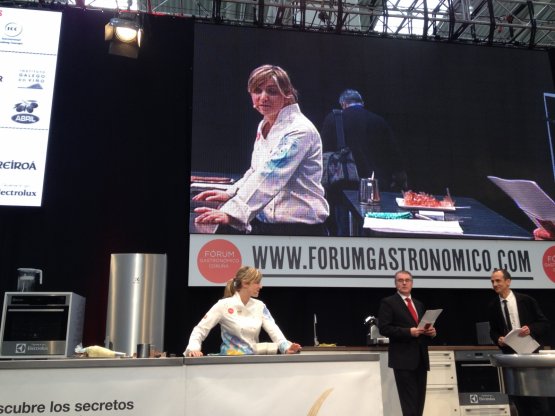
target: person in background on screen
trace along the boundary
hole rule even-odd
[[[345,144],[352,151],[359,177],[366,178],[373,176],[377,179],[380,191],[402,191],[408,189],[406,172],[404,166],[404,162],[390,126],[382,117],[366,109],[361,95],[357,90],[347,89],[340,94],[339,99]],[[344,204],[344,198],[341,193],[346,188],[342,185],[339,189],[333,186],[326,190],[326,194],[330,207],[331,214],[328,227],[333,235],[348,236],[348,209]],[[337,124],[337,119],[334,113],[330,112],[324,120],[321,132],[324,153],[338,151]],[[358,189],[358,184],[354,183],[349,189]]]
[[[184,353],[188,357],[199,357],[203,355],[201,348],[202,343],[214,326],[220,323],[222,342],[220,350],[220,355],[232,355],[255,354],[261,328],[266,331],[274,343],[278,345],[279,352],[286,354],[300,353],[301,345],[287,340],[275,322],[265,304],[257,299],[259,292],[262,288],[262,272],[254,267],[243,266],[237,272],[234,278],[229,280],[224,291],[224,297],[213,306],[193,330],[190,336],[189,342]]]
[[[505,269],[495,268],[491,276],[491,285],[497,296],[491,301],[488,307],[491,340],[506,354],[515,354],[514,350],[504,343],[505,337],[512,329],[519,329],[519,336],[525,336],[529,335],[540,344],[539,350],[547,341],[550,329],[550,323],[541,310],[537,301],[533,298],[525,294],[513,292],[510,287],[512,281],[510,273]],[[511,396],[510,398],[517,407],[519,416],[543,416],[550,415],[548,399],[537,397]]]
[[[264,65],[252,70],[247,87],[253,106],[264,117],[258,127],[250,167],[240,180],[227,191],[209,190],[200,193],[194,197],[193,201],[211,201],[224,203],[219,208],[201,207],[195,209],[197,223],[219,224],[218,234],[235,231],[266,235],[328,235],[324,223],[329,214],[329,208],[321,182],[322,174],[322,147],[320,135],[315,127],[300,111],[296,92],[286,71],[277,66]]]
[[[378,319],[379,330],[382,335],[389,338],[388,357],[388,366],[393,369],[403,416],[423,416],[426,393],[427,373],[430,368],[428,352],[428,346],[430,339],[436,336],[436,329],[432,326],[418,329],[418,322],[425,312],[423,303],[411,297],[411,293],[413,286],[413,275],[407,271],[398,271],[395,275],[395,284],[397,291],[394,295],[382,299],[379,310]]]

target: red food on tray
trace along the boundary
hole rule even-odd
[[[454,207],[454,202],[449,196],[445,196],[441,201],[437,199],[434,196],[421,192],[406,191],[403,196],[404,198],[404,205],[407,206],[428,207],[432,208],[449,207]]]

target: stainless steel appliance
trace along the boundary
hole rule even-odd
[[[30,268],[18,268],[17,270],[18,274],[17,289],[18,292],[33,292],[37,290],[39,285],[42,285],[42,270],[38,269]]]
[[[73,356],[75,347],[82,341],[85,307],[85,298],[70,292],[5,292],[1,327],[0,332],[0,358],[57,358]]]
[[[124,352],[131,357],[136,352],[137,344],[150,344],[152,348],[160,351],[164,351],[164,330],[166,286],[166,269],[167,259],[166,254],[125,253],[111,255],[110,277],[106,329],[105,347],[118,351]]]
[[[491,364],[490,357],[494,354],[498,354],[500,350],[494,349],[473,349],[465,350],[455,351],[455,364],[459,396],[459,403],[461,407],[461,414],[500,415],[510,415],[510,410],[508,396],[501,392],[501,382],[499,372],[497,368]]]

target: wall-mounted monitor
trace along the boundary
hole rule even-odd
[[[426,279],[419,286],[438,287],[446,277],[453,277],[452,287],[487,288],[492,268],[507,267],[527,287],[544,287],[550,265],[541,264],[547,248],[533,243],[533,223],[487,176],[534,180],[551,196],[555,196],[549,138],[545,122],[544,93],[554,89],[548,52],[384,38],[377,36],[339,36],[335,34],[196,24],[195,37],[191,164],[190,261],[190,285],[218,284],[233,276],[236,264],[243,263],[263,268],[266,285],[297,286],[351,286],[390,287],[393,273],[403,267]],[[270,149],[257,129],[263,116],[246,89],[250,71],[264,64],[279,66],[286,70],[297,92],[300,110],[322,136],[322,151],[331,150],[326,123],[333,109],[339,109],[339,95],[348,88],[360,92],[366,109],[386,121],[403,160],[379,158],[383,166],[393,172],[401,166],[408,176],[406,189],[435,199],[409,205],[406,194],[390,186],[390,177],[375,171],[380,180],[381,200],[378,204],[360,204],[357,187],[325,196],[332,208],[325,224],[329,233],[321,238],[303,233],[303,220],[311,218],[312,213],[298,215],[293,204],[281,204],[282,200],[307,202],[316,211],[320,206],[313,187],[306,187],[293,174],[280,183],[275,173],[301,152],[314,156],[301,142],[290,144],[296,128],[274,140],[280,144]],[[299,220],[298,227],[269,227],[257,236],[233,220],[225,227],[216,224],[221,219],[214,214],[215,224],[199,223],[197,217],[211,208],[230,213],[229,207],[244,218],[271,223],[290,216]],[[207,189],[230,190],[240,198],[232,204],[214,199],[196,200],[194,196]],[[383,148],[367,146],[367,152],[353,151],[355,159],[383,155]],[[252,186],[252,176],[245,179],[253,167],[259,171],[259,185]],[[342,218],[333,207],[339,200],[343,206]],[[440,202],[450,195],[453,204],[445,206]],[[237,191],[237,183],[252,187]],[[290,211],[274,215],[284,205]],[[338,233],[338,218],[346,219]],[[368,130],[366,141],[376,140]],[[300,202],[299,211],[306,210]]]

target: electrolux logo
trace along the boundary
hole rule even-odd
[[[0,188],[0,197],[5,196],[27,197],[36,197],[37,193],[34,191],[29,191],[25,189],[23,190],[18,190],[6,189]]]
[[[14,109],[19,113],[14,115],[10,118],[15,122],[23,124],[32,124],[37,122],[41,119],[37,116],[32,114],[39,105],[36,100],[24,100],[14,105]]]
[[[15,349],[15,353],[18,354],[25,354],[26,352],[26,344],[16,344]]]

